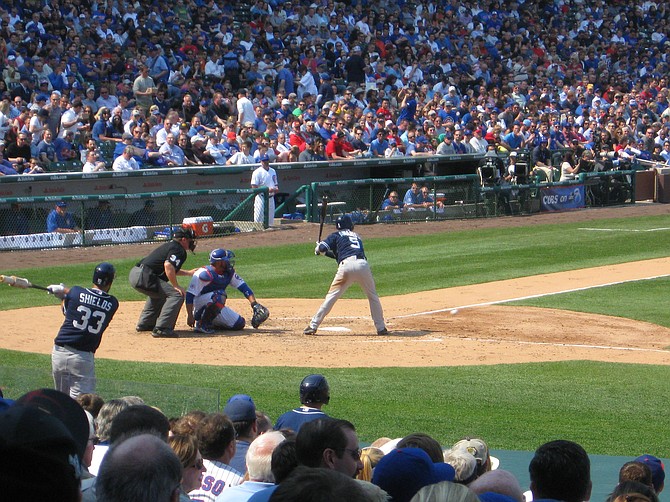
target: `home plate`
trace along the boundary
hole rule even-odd
[[[351,332],[352,330],[348,328],[339,326],[335,326],[333,327],[321,327],[320,326],[319,331],[340,332]]]

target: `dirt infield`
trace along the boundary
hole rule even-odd
[[[153,339],[148,333],[135,333],[134,328],[142,302],[124,302],[106,333],[97,357],[124,360],[222,365],[297,366],[331,367],[444,366],[586,359],[617,362],[639,362],[651,364],[670,364],[670,329],[621,318],[553,310],[504,306],[497,302],[530,295],[538,295],[670,273],[669,258],[559,273],[477,285],[381,298],[391,335],[383,337],[375,336],[366,301],[346,299],[338,302],[316,336],[303,336],[302,331],[322,300],[271,299],[263,302],[271,309],[271,319],[258,330],[248,328],[241,332],[196,335],[187,328],[183,312],[178,323],[180,339]],[[668,207],[657,204],[555,215],[406,225],[361,227],[357,229],[366,238],[390,234],[427,233],[490,226],[514,226],[557,221],[570,221],[649,214],[668,214]],[[54,336],[62,320],[60,307],[27,308],[19,317],[12,311],[0,312],[4,335],[0,340],[1,348],[49,354]],[[219,245],[233,248],[314,241],[315,225],[305,224],[291,228],[207,242],[207,249]],[[109,260],[110,248],[48,251],[49,259],[64,262]],[[0,254],[0,270],[44,263],[44,253],[24,252]],[[114,256],[138,256],[148,253],[150,246],[114,247]],[[230,305],[248,318],[250,311],[247,301],[232,298]],[[25,318],[40,329],[26,331]],[[324,288],[330,279],[324,277]]]

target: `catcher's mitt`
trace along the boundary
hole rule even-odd
[[[256,302],[252,304],[253,315],[251,321],[252,327],[257,328],[264,322],[269,318],[270,313],[268,309],[264,306]]]

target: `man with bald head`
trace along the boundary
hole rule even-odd
[[[278,431],[272,431],[259,436],[251,443],[247,452],[246,458],[249,480],[244,482],[240,485],[231,487],[223,491],[220,496],[216,499],[216,502],[246,502],[257,492],[274,486],[274,476],[271,470],[271,464],[272,454],[276,447],[285,440],[284,435]]]

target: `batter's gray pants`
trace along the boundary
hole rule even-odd
[[[158,280],[159,289],[155,292],[142,289],[136,287],[138,281],[141,274],[141,268],[136,266],[131,269],[129,276],[130,284],[139,292],[147,296],[144,308],[140,315],[137,325],[146,328],[174,329],[182,306],[184,302],[184,298],[168,281]]]
[[[69,395],[75,400],[80,394],[89,393],[94,393],[96,385],[94,354],[91,352],[80,351],[68,346],[62,347],[55,344],[52,351],[52,373],[54,381],[55,389]]]
[[[315,329],[319,327],[325,317],[332,309],[337,300],[342,296],[351,285],[355,283],[359,284],[365,293],[369,301],[370,311],[375,327],[379,331],[385,328],[385,322],[383,316],[383,311],[380,300],[377,294],[375,284],[369,264],[366,259],[358,259],[352,257],[342,261],[339,265],[337,272],[332,282],[327,295],[321,306],[310,322],[310,326]]]

